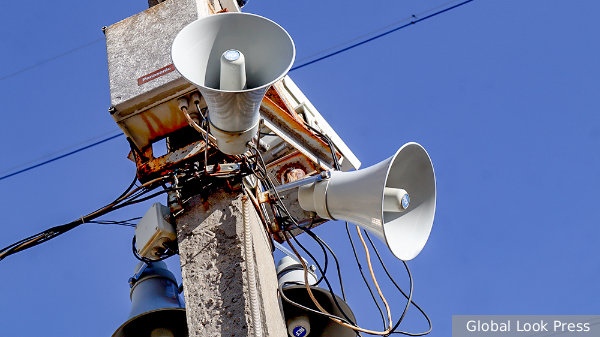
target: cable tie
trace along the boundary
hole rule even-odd
[[[83,216],[80,217],[82,224],[84,224],[85,223],[84,218]]]

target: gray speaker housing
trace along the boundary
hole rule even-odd
[[[423,248],[430,234],[434,218],[436,205],[436,186],[434,170],[429,156],[423,147],[416,143],[406,143],[393,156],[377,164],[361,170],[349,172],[332,171],[329,179],[299,187],[298,198],[300,205],[304,210],[316,212],[320,217],[351,222],[369,230],[387,244],[390,250],[397,258],[407,261],[417,256]],[[384,187],[404,189],[410,197],[410,205],[402,212],[388,212],[383,210]]]
[[[309,337],[324,337],[328,336],[343,337],[356,337],[356,332],[349,328],[342,326],[328,318],[299,308],[283,300],[282,303],[286,320],[301,315],[307,315],[311,326]],[[315,286],[311,286],[311,291],[321,306],[331,314],[344,318],[344,313],[352,321],[356,323],[356,319],[351,309],[343,299],[336,295],[324,289]],[[304,285],[290,285],[281,289],[289,299],[304,306],[317,311],[319,310],[314,304],[308,295]],[[336,300],[340,308],[335,304]]]
[[[270,86],[287,74],[293,63],[295,56],[295,49],[293,41],[287,32],[275,22],[257,15],[244,13],[223,13],[202,18],[191,23],[180,31],[173,41],[172,50],[172,60],[177,70],[188,80],[196,85],[202,94],[208,107],[211,132],[217,139],[217,146],[222,152],[232,155],[242,154],[247,151],[246,143],[256,135],[260,116],[259,111],[263,97]],[[241,52],[245,59],[246,81],[247,89],[237,90],[224,90],[220,88],[221,70],[221,57],[227,51],[232,49]]]

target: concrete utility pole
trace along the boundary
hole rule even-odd
[[[253,322],[249,287],[248,264],[245,258],[244,237],[244,220],[242,195],[241,190],[233,191],[226,191],[227,187],[218,187],[209,191],[204,195],[197,195],[189,202],[187,211],[177,218],[178,239],[186,304],[188,327],[191,336],[255,336],[253,331],[257,325],[263,336],[286,336],[287,332],[277,293],[277,280],[274,267],[270,240],[253,207],[248,206],[253,245],[253,254],[258,292],[257,304],[259,311],[258,322]]]
[[[270,216],[263,210],[258,216],[256,199],[244,201],[241,175],[230,178],[214,177],[199,169],[197,173],[201,187],[170,181],[178,189],[169,193],[168,204],[176,222],[189,336],[249,336],[282,337],[288,335],[277,287],[278,283],[272,253],[271,236],[282,229],[273,222],[260,220]],[[233,157],[225,157],[212,145],[205,153],[207,145],[201,133],[194,129],[181,110],[180,101],[190,102],[188,114],[197,118],[207,106],[203,98],[195,105],[193,97],[200,97],[197,87],[183,78],[175,68],[171,56],[171,46],[177,34],[187,25],[195,20],[221,12],[240,12],[237,0],[148,0],[149,9],[104,28],[106,38],[111,97],[110,114],[125,133],[132,149],[129,158],[136,163],[139,182],[147,182],[160,177],[172,177],[182,167],[195,167],[226,162],[230,165]],[[317,129],[327,134],[341,152],[336,154],[344,171],[361,166],[357,159],[291,80],[286,76],[270,86],[260,105],[261,131],[269,133],[269,139],[261,143],[266,169],[278,184],[287,182],[295,175],[315,174],[331,169],[332,155],[329,145],[312,130]],[[317,225],[320,221],[307,219],[297,200],[297,191],[287,191],[283,202],[293,216]],[[168,154],[158,158],[154,157],[152,144],[167,137]]]
[[[186,206],[186,210],[177,217],[177,230],[189,334],[191,336],[254,336],[257,329],[262,336],[285,336],[287,332],[277,293],[277,279],[272,257],[272,246],[270,239],[258,217],[253,206],[248,207],[252,246],[250,267],[254,268],[254,277],[249,279],[249,265],[244,245],[244,205],[241,189],[225,191],[226,187],[220,186],[193,197]],[[255,309],[259,311],[253,316],[252,303],[249,288],[256,287]],[[218,1],[208,1],[210,9],[219,11],[226,7]],[[150,8],[166,0],[147,0]],[[232,0],[226,4],[234,9]]]

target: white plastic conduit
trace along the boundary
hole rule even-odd
[[[245,252],[246,266],[248,278],[248,285],[250,296],[250,305],[252,320],[252,324],[254,333],[254,337],[262,337],[262,323],[258,295],[258,294],[254,260],[251,228],[250,215],[250,202],[246,196],[242,196],[242,207],[244,227],[244,234]]]

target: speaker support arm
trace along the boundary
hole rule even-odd
[[[310,184],[311,183],[320,181],[328,178],[332,175],[329,171],[323,171],[319,174],[302,179],[277,186],[273,189],[267,191],[271,196],[275,192],[282,192],[293,189]]]

